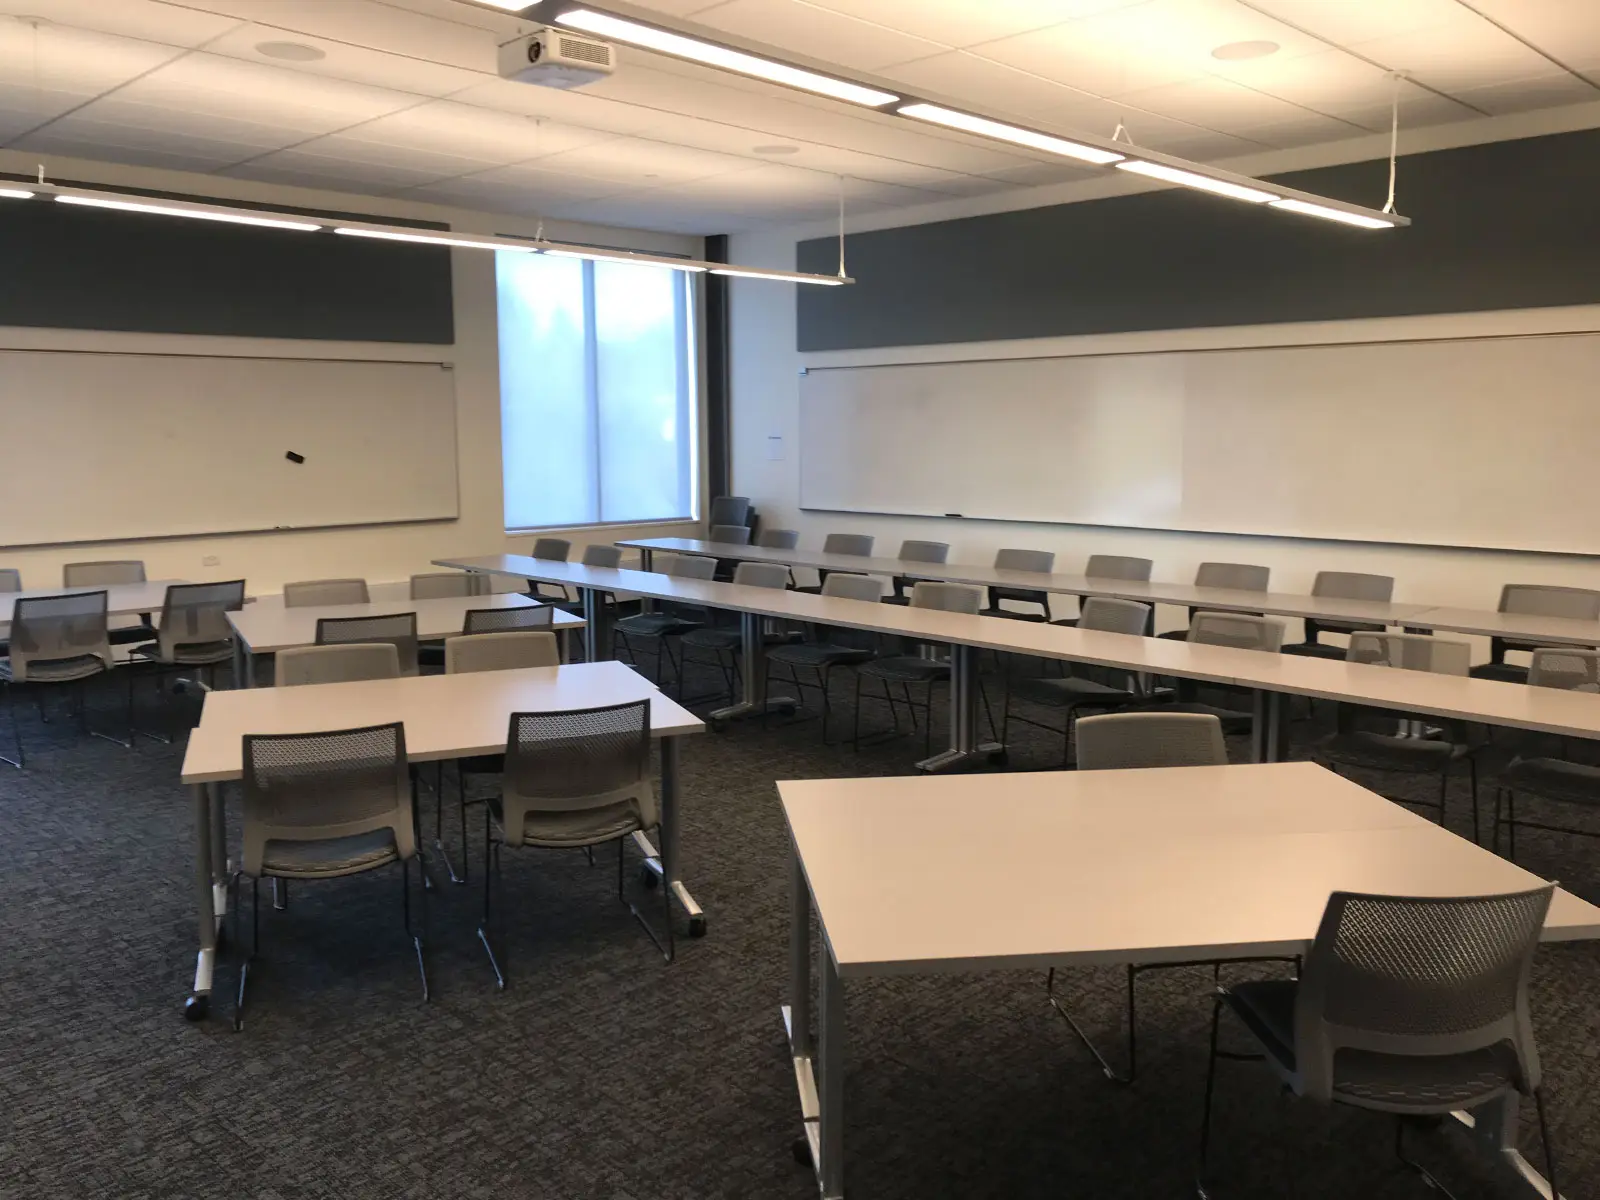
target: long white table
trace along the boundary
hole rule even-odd
[[[843,1197],[844,981],[878,975],[966,972],[1303,954],[1316,932],[1329,895],[1333,890],[1431,896],[1463,896],[1530,889],[1543,882],[1515,865],[1311,763],[1005,775],[817,780],[777,784],[792,843],[791,1001],[783,1008],[807,1141],[824,1200]],[[1517,1114],[1515,1097],[1477,1114],[1475,1132],[1537,1191],[1538,1176],[1516,1149]],[[1542,936],[1548,941],[1600,938],[1600,909],[1558,889]],[[811,917],[814,909],[821,929],[819,1002],[813,1035]]]
[[[1408,617],[1404,622],[1408,627],[1446,633],[1461,633],[1548,646],[1569,645],[1587,647],[1600,646],[1600,622],[1567,618],[1440,606],[1429,608]]]
[[[540,602],[518,592],[416,600],[408,598],[378,599],[366,603],[285,607],[281,596],[265,597],[226,615],[235,632],[236,678],[243,687],[254,687],[254,656],[316,644],[317,622],[324,618],[353,618],[416,612],[419,641],[437,640],[461,633],[467,612],[475,610],[541,607]],[[583,619],[558,609],[553,615],[553,629],[562,632],[584,627]]]
[[[678,578],[638,571],[587,567],[505,554],[438,561],[437,565],[566,584],[580,589],[592,624],[600,620],[599,591],[627,591],[657,599],[724,609],[741,613],[743,692],[741,703],[710,715],[716,722],[761,709],[767,703],[761,632],[763,618],[779,618],[902,636],[952,646],[950,747],[917,765],[924,770],[943,770],[1002,752],[1003,746],[978,739],[977,651],[986,649],[1247,688],[1256,694],[1255,758],[1270,762],[1282,752],[1285,697],[1296,696],[1361,704],[1429,717],[1455,719],[1583,738],[1600,738],[1600,695],[1241,649],[829,597],[805,593]]]
[[[190,582],[182,579],[168,579],[129,584],[79,587],[34,588],[13,592],[0,592],[0,638],[5,635],[18,600],[103,591],[107,592],[107,616],[112,617],[161,612],[168,586]]]
[[[184,1011],[194,1021],[207,1016],[215,962],[217,933],[226,911],[229,870],[221,785],[242,778],[244,735],[327,731],[403,722],[410,763],[448,760],[503,752],[512,712],[561,711],[649,699],[652,735],[660,744],[662,818],[659,853],[643,834],[634,835],[650,865],[688,916],[691,937],[705,933],[705,916],[681,879],[678,738],[704,731],[703,723],[622,663],[599,663],[279,688],[211,692],[205,696],[203,718],[188,738],[181,781],[193,789],[199,946],[193,988]]]

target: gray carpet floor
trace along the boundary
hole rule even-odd
[[[509,989],[499,993],[474,933],[481,892],[481,816],[473,820],[472,887],[441,886],[430,905],[433,1001],[422,1005],[392,873],[296,887],[287,912],[263,912],[264,941],[242,1034],[221,1018],[193,1026],[179,1015],[193,968],[190,805],[177,781],[182,749],[142,742],[132,751],[77,735],[65,719],[44,725],[23,709],[30,769],[0,768],[0,1194],[9,1197],[607,1197],[810,1197],[815,1188],[789,1152],[800,1123],[777,1010],[784,997],[787,896],[785,842],[775,779],[909,773],[921,740],[894,740],[861,752],[821,744],[817,722],[748,724],[687,741],[684,753],[686,880],[710,916],[707,938],[680,941],[678,962],[666,966],[614,896],[614,866],[573,852],[507,854]],[[1156,971],[1141,982],[1142,1073],[1131,1088],[1108,1083],[1048,1006],[1037,973],[867,981],[848,988],[847,1172],[851,1195],[875,1198],[1190,1195],[1204,1069],[1209,970]],[[1224,1065],[1216,1126],[1219,1197],[1422,1197],[1427,1188],[1394,1163],[1389,1119],[1290,1100],[1258,1064]],[[1599,1196],[1600,944],[1541,950],[1533,998],[1566,1194]],[[1505,1173],[1471,1154],[1455,1129],[1421,1129],[1414,1148],[1464,1200],[1517,1195]],[[1520,839],[1524,864],[1600,901],[1594,842],[1531,831]],[[1120,1049],[1122,977],[1118,970],[1069,971],[1063,986],[1088,1027]],[[1051,766],[1056,740],[1018,728],[1012,768]],[[1452,796],[1451,827],[1470,830],[1465,783]],[[234,974],[219,970],[219,1010]],[[929,888],[960,888],[961,880],[928,878]],[[1523,1146],[1543,1162],[1532,1127]],[[93,714],[114,721],[109,695]]]

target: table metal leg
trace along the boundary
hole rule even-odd
[[[993,758],[1005,750],[1000,742],[978,740],[980,697],[977,647],[958,645],[951,648],[950,713],[951,732],[949,748],[916,764],[920,771],[935,772],[956,769],[969,765],[976,760]]]
[[[235,638],[235,688],[252,688],[256,686],[254,653],[242,639]]]
[[[1521,1185],[1518,1194],[1543,1200],[1561,1200],[1553,1191],[1549,1182],[1518,1149],[1520,1096],[1513,1092],[1482,1106],[1473,1112],[1458,1111],[1451,1114],[1467,1128],[1473,1141],[1488,1154],[1504,1162]]]
[[[193,1022],[208,1016],[217,951],[218,933],[226,913],[227,893],[225,849],[225,833],[219,786],[198,784],[192,787],[196,828],[195,835],[196,861],[195,875],[199,948],[192,991],[185,1004],[185,1016]]]
[[[768,698],[767,693],[767,676],[763,627],[765,619],[753,613],[741,613],[741,696],[737,702],[709,713],[709,720],[718,723],[777,709],[792,711],[798,702],[791,697]]]
[[[798,856],[791,847],[791,934],[789,1003],[781,1007],[801,1109],[803,1136],[795,1141],[795,1156],[813,1167],[823,1200],[842,1198],[843,1062],[843,992],[831,951],[825,940],[822,948],[821,985],[817,1038],[812,1032],[812,985],[811,894]]]
[[[1256,763],[1285,761],[1287,754],[1287,697],[1281,693],[1257,689],[1253,694],[1253,717],[1251,735],[1251,760]]]
[[[644,832],[633,833],[636,845],[645,857],[645,869],[654,873],[689,918],[688,932],[691,937],[703,937],[708,930],[705,914],[683,882],[681,876],[680,839],[679,750],[677,738],[669,737],[660,739],[662,808],[659,852]]]
[[[645,572],[653,572],[653,550],[646,548],[640,548],[640,569]],[[650,613],[656,610],[657,603],[654,599],[646,597],[641,599],[641,612]]]
[[[585,628],[586,660],[590,662],[604,661],[612,657],[611,637],[607,609],[602,594],[598,589],[583,587],[579,589]]]
[[[821,1197],[825,1200],[843,1200],[844,1016],[843,988],[831,950],[824,935],[820,956],[820,980],[816,1055],[818,1096],[817,1147],[814,1160]]]

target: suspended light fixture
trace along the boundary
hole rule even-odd
[[[0,187],[0,198],[21,200],[32,199],[37,194],[32,191],[17,189]]]
[[[276,216],[258,215],[252,210],[228,208],[224,206],[146,200],[138,198],[63,190],[54,192],[55,202],[71,205],[154,215],[178,217],[293,231],[313,232],[323,228],[322,223]]]
[[[1141,160],[1128,160],[1115,164],[1120,169],[1166,182],[1252,203],[1262,203],[1277,199],[1273,193],[1153,162]]]
[[[896,111],[899,115],[994,139],[1000,140],[1098,165],[1115,163],[1124,158],[1123,154],[1091,146],[937,105],[918,102],[901,106]]]
[[[465,237],[453,235],[365,226],[339,225],[332,228],[335,234],[366,238],[459,248],[534,252],[534,246],[511,239],[480,237]]]

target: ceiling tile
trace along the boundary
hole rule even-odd
[[[1323,140],[1334,140],[1359,133],[1350,124],[1314,113],[1290,103],[1214,76],[1205,77],[1130,93],[1123,99],[1159,114],[1191,121],[1219,131],[1249,137],[1247,131],[1276,126],[1300,126],[1307,122],[1318,124],[1324,132]]]
[[[1425,85],[1449,93],[1547,74],[1553,69],[1548,59],[1499,29],[1463,9],[1461,18],[1449,25],[1357,43],[1351,48],[1393,70],[1401,70]]]
[[[885,25],[874,23],[797,0],[733,0],[697,16],[696,23],[768,45],[802,50],[807,55],[851,70],[876,71],[887,65],[940,53],[946,48],[938,43],[911,36]]]
[[[936,4],[921,0],[813,0],[814,6],[844,13],[950,47],[969,47],[1098,13],[1137,6],[1148,0],[982,0],[976,3]]]
[[[482,83],[481,72],[352,45],[339,41],[303,34],[287,35],[281,30],[257,23],[239,27],[205,47],[207,52],[290,71],[375,86],[418,95],[444,96]],[[260,53],[258,45],[287,41],[320,49],[326,57],[310,62],[286,62]]]
[[[421,185],[405,192],[405,197],[488,211],[536,215],[550,214],[553,205],[575,201],[589,201],[616,194],[615,186],[599,181],[534,170],[504,169]]]
[[[1230,73],[1230,78],[1253,89],[1377,133],[1388,129],[1395,92],[1394,80],[1385,69],[1340,50],[1331,49],[1281,62],[1275,56],[1237,65],[1243,69]],[[1470,111],[1414,84],[1404,82],[1399,90],[1402,124],[1408,127],[1471,115]]]
[[[1252,6],[1287,23],[1300,27],[1334,45],[1347,46],[1356,42],[1409,33],[1456,22],[1463,16],[1458,0],[1250,0]]]
[[[1567,67],[1583,71],[1593,71],[1600,67],[1600,6],[1571,0],[1473,0],[1475,8]]]
[[[0,19],[0,137],[12,137],[161,66],[183,52],[173,47],[52,25],[35,28],[13,21]]]
[[[194,138],[235,145],[240,151],[234,157],[238,160],[305,140],[304,132],[277,125],[270,125],[215,112],[202,105],[183,111],[134,103],[115,94],[87,106],[58,123],[68,128],[95,128],[145,131],[156,139],[169,134],[175,139]],[[45,132],[53,132],[58,125],[46,126]]]
[[[143,151],[181,157],[195,169],[212,170],[255,155],[266,147],[254,146],[235,136],[237,130],[178,130],[135,123],[98,120],[75,114],[53,123],[44,129],[14,143],[17,149],[62,154],[69,153],[68,146],[78,148],[100,146],[127,151]]]
[[[0,26],[9,23],[7,18],[24,17],[42,18],[48,27],[81,29],[179,47],[195,47],[226,32],[239,23],[236,19],[151,0],[56,0],[0,0]],[[0,41],[7,35],[0,29]]]
[[[1048,123],[1052,129],[1093,131],[1107,137],[1115,127],[1117,111],[1099,96],[971,52],[951,51],[940,56],[890,68],[884,74],[911,89],[925,89],[928,94],[981,109],[987,114]]]
[[[448,101],[437,101],[364,123],[351,131],[306,144],[306,149],[321,153],[323,142],[365,147],[368,155],[389,150],[406,153],[425,153],[483,165],[503,165],[589,145],[616,136],[608,132],[586,129],[546,119],[507,113]]]
[[[635,134],[660,124],[667,114],[660,109],[640,107],[594,94],[587,89],[570,91],[540,87],[493,79],[452,97],[455,101],[514,114],[548,118],[568,124],[619,134]]]
[[[182,147],[185,143],[163,139],[158,146],[121,144],[97,137],[92,140],[84,140],[51,132],[28,136],[18,146],[31,154],[52,155],[134,166],[159,168],[198,173],[211,173],[217,169],[219,161],[212,156],[188,153]]]
[[[1600,90],[1591,83],[1564,71],[1524,80],[1516,80],[1453,93],[1457,98],[1495,116],[1566,105],[1590,102],[1600,99]]]
[[[640,138],[618,138],[540,157],[536,164],[546,170],[612,181],[633,186],[649,186],[751,170],[755,165],[751,160]]]
[[[437,181],[442,176],[435,171],[409,168],[391,162],[381,163],[321,155],[295,149],[273,153],[217,172],[235,178],[255,179],[269,182],[296,183],[308,179],[318,181],[314,186],[367,190],[389,191]]]

